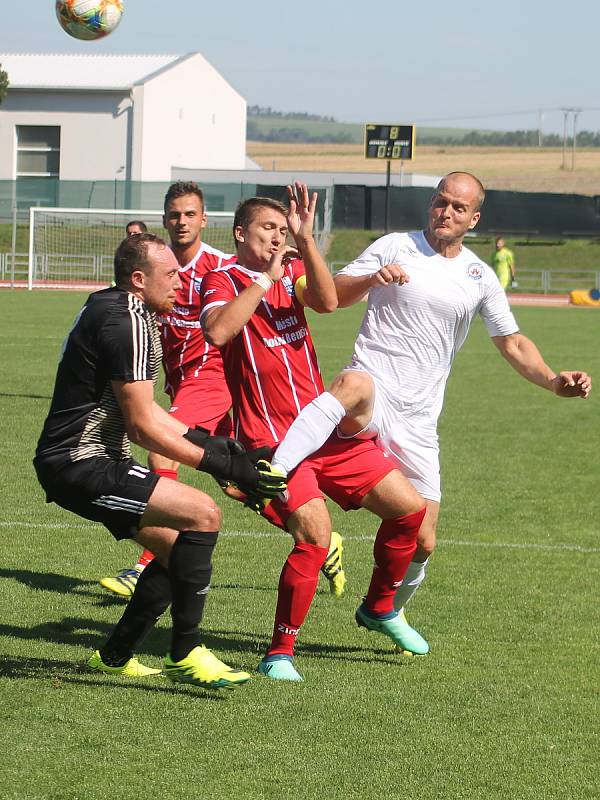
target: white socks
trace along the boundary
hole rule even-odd
[[[394,599],[394,607],[398,612],[405,607],[425,578],[425,569],[429,559],[422,562],[411,561],[408,567],[402,582],[396,591]]]
[[[304,408],[293,422],[274,455],[272,461],[272,466],[287,475],[303,460],[320,448],[329,437],[346,414],[345,410],[341,403],[329,392],[324,392]]]

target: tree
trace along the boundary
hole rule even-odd
[[[9,85],[9,81],[7,73],[3,69],[0,63],[0,104],[4,99],[6,95]]]

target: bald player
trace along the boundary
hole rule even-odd
[[[395,608],[401,612],[425,577],[425,569],[436,542],[436,530],[441,497],[437,421],[442,408],[446,382],[455,355],[464,342],[475,314],[480,315],[494,344],[511,366],[525,379],[561,397],[588,397],[592,379],[583,371],[556,372],[546,364],[534,343],[520,332],[496,273],[463,244],[465,234],[477,225],[485,194],[481,182],[470,173],[454,172],[441,179],[429,206],[427,230],[386,235],[375,242],[334,278],[340,307],[350,306],[368,294],[368,302],[351,363],[337,377],[330,388],[305,407],[294,422],[273,457],[273,467],[286,475],[324,442],[335,428],[346,436],[378,437],[383,447],[396,457],[404,474],[426,501],[427,512],[418,534],[418,548],[395,596]],[[404,620],[403,650],[424,656],[429,650],[428,642]]]

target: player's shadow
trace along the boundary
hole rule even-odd
[[[22,398],[27,399],[37,399],[52,400],[51,396],[46,395],[30,394],[22,394],[16,393],[0,392],[0,397]]]
[[[87,593],[87,588],[96,586],[95,582],[83,580],[69,576],[47,572],[37,572],[25,570],[0,568],[0,578],[14,579],[21,583],[29,588],[66,594],[73,593]]]
[[[117,621],[117,617],[112,622],[103,622],[96,619],[80,617],[65,617],[57,620],[49,620],[35,625],[24,627],[0,623],[0,636],[6,636],[28,641],[33,641],[81,647],[86,650],[96,649],[109,637]],[[231,631],[216,633],[202,628],[201,633],[202,641],[207,647],[236,652],[243,652],[249,649],[258,651],[257,642],[263,640],[249,640]],[[135,653],[139,656],[150,655],[162,658],[169,651],[171,642],[170,630],[162,627],[153,629]],[[167,612],[165,617],[170,620]]]
[[[0,636],[14,637],[26,641],[35,641],[76,646],[88,649],[94,649],[107,638],[114,627],[112,623],[104,623],[97,620],[78,617],[64,617],[59,620],[49,620],[32,626],[22,627],[6,624],[0,624]]]
[[[341,661],[361,663],[392,663],[404,666],[416,660],[403,656],[397,652],[390,650],[391,646],[376,647],[349,645],[337,645],[330,643],[310,643],[300,642],[295,646],[295,651],[298,656],[304,656]],[[263,656],[268,643],[264,635],[260,634],[253,635],[236,631],[213,629],[209,630],[203,629],[202,634],[203,643],[208,647],[218,652],[223,650],[238,652],[243,656],[252,653],[259,657]]]
[[[254,584],[245,584],[238,582],[225,582],[221,583],[211,583],[211,591],[222,590],[250,591],[259,592],[270,592],[275,595],[277,591],[277,587],[276,584],[272,584],[263,586]]]
[[[391,645],[386,647],[370,647],[366,646],[319,644],[301,643],[296,649],[297,655],[305,655],[321,659],[327,659],[349,661],[357,663],[377,663],[392,664],[402,667],[408,666],[421,659],[417,657],[407,657],[396,651],[390,649]]]
[[[160,675],[142,680],[109,676],[97,673],[92,673],[86,664],[63,660],[22,657],[0,657],[0,678],[19,680],[27,680],[50,681],[51,686],[57,690],[64,683],[96,687],[109,685],[111,689],[137,689],[180,696],[186,694],[203,699],[221,701],[226,698],[226,693],[219,693],[194,687],[183,686],[177,687],[170,685],[165,677]]]

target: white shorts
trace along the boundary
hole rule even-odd
[[[441,486],[439,456],[439,443],[436,429],[428,425],[420,426],[414,421],[401,417],[385,389],[373,381],[375,389],[375,399],[372,419],[368,426],[355,436],[358,438],[377,438],[378,444],[397,458],[401,471],[424,498],[440,503],[441,497]]]

